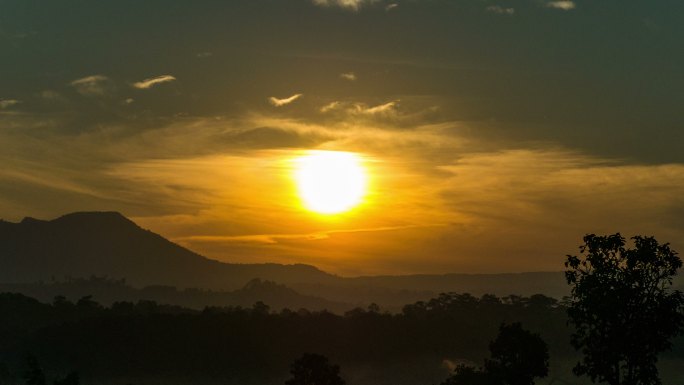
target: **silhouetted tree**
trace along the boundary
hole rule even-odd
[[[503,324],[499,327],[499,332],[495,340],[489,344],[490,358],[485,360],[484,368],[477,369],[462,365],[457,366],[452,376],[441,384],[444,385],[534,385],[534,378],[547,376],[548,372],[549,357],[547,344],[542,340],[540,336],[523,329],[520,323],[514,323],[509,325]]]
[[[441,385],[496,385],[500,383],[487,372],[470,366],[462,365],[458,365],[455,369],[453,375],[443,382]]]
[[[252,308],[253,314],[258,315],[267,316],[270,312],[270,307],[263,302],[261,301],[257,301],[253,306]]]
[[[330,364],[326,357],[318,354],[305,353],[291,365],[291,370],[292,378],[286,381],[284,385],[344,385],[345,381],[339,376],[339,366]]]
[[[371,304],[367,306],[367,311],[371,313],[379,313],[380,311],[380,307],[379,305],[375,303],[371,303]]]
[[[88,295],[79,299],[76,304],[77,307],[82,310],[90,310],[90,311],[103,309],[102,308],[102,306],[98,303],[92,299],[94,297],[92,295]]]
[[[684,301],[682,293],[671,290],[672,280],[683,263],[674,251],[666,244],[661,245],[652,237],[633,236],[634,248],[625,248],[625,239],[618,233],[609,236],[586,235],[579,256],[568,256],[565,273],[568,284],[572,285],[570,306],[568,310],[570,321],[576,329],[572,337],[572,346],[583,351],[584,356],[574,369],[575,374],[589,376],[593,381],[605,382],[612,385],[647,385],[660,384],[656,365],[658,353],[671,348],[671,339],[679,333],[684,323],[684,317],[681,311]]]
[[[0,385],[4,385],[9,383],[10,378],[10,374],[8,366],[3,362],[0,362]]]
[[[46,385],[46,379],[43,371],[38,362],[37,358],[31,354],[26,357],[26,370],[23,375],[24,380],[26,385]]]
[[[74,371],[72,371],[63,378],[58,378],[53,381],[53,385],[79,385],[80,381],[80,379],[78,373]]]
[[[547,345],[538,334],[532,333],[522,328],[521,323],[515,323],[508,325],[502,324],[499,329],[499,333],[496,339],[490,343],[489,347],[491,358],[485,361],[485,371],[495,378],[500,379],[501,383],[508,385],[534,385],[534,378],[542,378],[548,376],[549,354]]]

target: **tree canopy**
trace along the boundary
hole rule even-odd
[[[673,278],[682,264],[681,260],[668,244],[659,244],[654,237],[636,236],[632,238],[635,247],[629,249],[624,238],[619,233],[607,236],[586,235],[579,256],[567,255],[566,278],[571,287],[571,301],[568,310],[570,321],[575,327],[572,339],[572,345],[583,353],[583,358],[573,370],[578,375],[587,375],[594,381],[604,382],[613,385],[653,385],[660,384],[656,365],[658,353],[671,348],[671,339],[679,333],[684,323],[682,311],[684,300],[682,293],[671,289]]]
[[[453,375],[441,385],[534,385],[534,379],[546,377],[548,373],[549,358],[548,347],[539,335],[523,329],[520,323],[501,324],[497,337],[489,344],[490,358],[485,360],[484,368],[477,369],[462,365],[456,367]]]
[[[284,385],[344,385],[345,381],[339,375],[340,367],[329,363],[328,358],[322,355],[317,354],[305,353],[291,365],[291,370],[292,378],[286,381]]]

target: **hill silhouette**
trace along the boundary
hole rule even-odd
[[[255,277],[287,284],[291,282],[325,282],[336,278],[311,266],[304,265],[256,264],[227,264],[206,258],[174,243],[153,232],[141,228],[118,212],[77,212],[49,221],[26,218],[19,223],[0,221],[0,282],[7,283],[31,282],[69,276],[75,277],[102,276],[124,278],[135,287],[155,284],[181,287],[197,287],[220,290],[237,290]]]
[[[142,228],[118,212],[76,212],[49,221],[27,218],[18,223],[0,221],[0,283],[9,284],[59,281],[66,277],[81,278],[94,276],[118,279],[125,278],[128,284],[140,288],[153,285],[172,286],[179,289],[194,288],[221,291],[233,291],[243,288],[247,283],[256,278],[285,285],[304,295],[320,297],[340,303],[362,305],[376,302],[387,308],[398,308],[407,303],[427,299],[441,292],[468,292],[475,295],[489,293],[499,295],[529,295],[541,293],[558,298],[568,294],[561,272],[518,273],[514,274],[463,274],[380,276],[345,278],[326,273],[313,266],[300,264],[289,265],[275,264],[232,264],[209,259],[176,244],[153,232]]]
[[[173,286],[153,285],[137,288],[128,285],[125,281],[93,276],[86,279],[74,278],[46,283],[28,283],[0,284],[0,292],[20,293],[46,303],[51,303],[56,296],[61,296],[68,300],[74,301],[87,296],[92,296],[93,300],[107,306],[119,301],[152,301],[157,303],[170,304],[196,310],[200,310],[208,306],[217,307],[239,306],[249,308],[259,301],[267,304],[272,310],[279,311],[285,308],[297,310],[303,308],[313,311],[327,310],[338,313],[343,313],[353,308],[351,304],[340,303],[309,295],[303,295],[281,284],[254,278],[241,288],[234,291],[219,291],[193,288],[180,290]]]

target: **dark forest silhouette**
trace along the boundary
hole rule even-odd
[[[548,341],[553,355],[572,357],[564,307],[554,299],[540,295],[529,297],[512,296],[503,298],[489,295],[478,298],[467,294],[445,293],[431,300],[408,305],[398,314],[385,313],[375,305],[367,309],[357,308],[341,316],[324,311],[312,312],[304,309],[273,312],[263,302],[251,307],[208,307],[201,311],[147,301],[115,303],[107,308],[87,296],[73,303],[62,297],[56,298],[52,304],[43,304],[22,294],[0,294],[0,313],[6,315],[0,319],[0,362],[5,362],[15,378],[22,364],[20,355],[29,352],[35,353],[48,374],[76,368],[86,378],[104,378],[115,375],[133,377],[146,376],[209,376],[247,383],[256,383],[282,377],[290,363],[304,352],[316,352],[346,365],[364,364],[381,365],[424,357],[438,363],[449,356],[477,360],[486,354],[487,344],[503,322],[521,321]]]
[[[574,296],[560,301],[542,294],[500,297],[488,294],[477,297],[466,293],[443,293],[431,299],[407,304],[398,312],[387,312],[377,305],[356,308],[341,314],[288,308],[272,310],[268,303],[256,301],[253,306],[208,306],[201,310],[147,300],[115,302],[105,306],[89,295],[75,301],[57,295],[49,305],[18,293],[0,293],[0,378],[4,384],[44,385],[50,378],[54,385],[77,385],[83,377],[89,383],[107,379],[191,379],[196,382],[236,384],[284,383],[290,366],[293,381],[309,365],[339,374],[330,362],[340,363],[343,368],[414,366],[402,373],[372,380],[374,384],[411,383],[462,385],[494,384],[527,385],[547,374],[553,381],[569,374],[553,369],[554,362],[582,360],[578,372],[610,384],[631,385],[659,384],[654,365],[659,353],[671,347],[670,359],[684,360],[684,339],[673,339],[682,327],[681,293],[670,289],[671,280],[682,263],[673,251],[649,237],[637,237],[635,249],[624,249],[624,238],[617,235],[605,237],[587,236],[580,257],[569,256],[567,275]],[[422,375],[417,362],[479,362],[488,355],[482,367],[458,365],[450,378],[447,373]],[[621,373],[620,383],[602,372],[604,360],[632,377]],[[26,368],[25,354],[35,354],[35,362]],[[315,356],[301,356],[305,352],[315,352]],[[581,348],[581,356],[572,348]]]

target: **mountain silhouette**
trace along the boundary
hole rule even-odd
[[[237,290],[256,277],[285,284],[293,282],[325,282],[336,278],[309,265],[251,264],[228,264],[206,258],[174,243],[153,232],[141,228],[118,212],[77,212],[48,221],[26,218],[19,223],[0,221],[0,282],[7,283],[33,282],[68,277],[106,276],[125,279],[135,287],[155,284],[175,286],[180,288],[195,287],[219,290]]]
[[[60,281],[66,278],[108,277],[114,279],[125,279],[129,285],[139,288],[156,285],[224,291],[243,289],[247,283],[256,278],[285,285],[304,295],[324,298],[335,302],[361,305],[375,302],[384,306],[398,308],[407,303],[428,299],[441,292],[468,292],[476,296],[488,293],[502,296],[512,294],[527,296],[540,293],[559,298],[568,293],[562,272],[550,272],[499,274],[459,274],[380,276],[345,278],[326,273],[313,266],[301,264],[287,265],[271,263],[263,264],[232,264],[209,259],[176,244],[151,231],[144,229],[117,212],[77,212],[47,221],[27,217],[18,223],[0,221],[0,284],[10,284]]]

